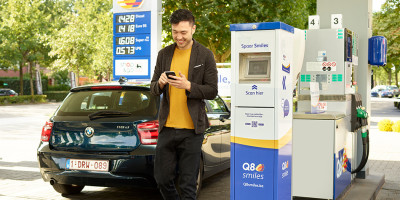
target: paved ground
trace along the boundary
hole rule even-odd
[[[54,191],[50,185],[42,180],[38,169],[38,165],[36,159],[36,149],[39,142],[41,129],[44,123],[55,110],[58,106],[57,102],[48,104],[32,105],[0,106],[0,200],[20,200],[24,199],[39,200],[62,200],[69,199],[73,200],[84,199],[109,199],[122,200],[126,199],[145,200],[159,200],[161,198],[157,190],[147,189],[121,188],[84,187],[83,194],[64,197]],[[384,173],[386,178],[386,182],[376,199],[380,200],[393,200],[400,199],[400,133],[386,132],[380,132],[377,128],[377,122],[383,119],[390,119],[394,121],[400,120],[400,110],[395,109],[389,99],[373,99],[372,104],[371,130],[370,135],[371,144],[370,159],[368,163],[370,168],[370,173]],[[229,200],[229,169],[219,174],[206,180],[203,184],[203,189],[200,194],[199,200]]]
[[[368,163],[370,168],[370,173],[381,173],[385,174],[385,183],[382,188],[377,197],[378,200],[399,200],[400,198],[400,133],[394,132],[382,132],[378,130],[377,123],[383,119],[389,119],[395,122],[400,120],[400,110],[396,109],[390,99],[382,99],[379,101],[373,99],[372,104],[372,114],[371,121],[370,140],[371,146],[369,159]]]
[[[158,190],[152,189],[121,188],[85,187],[82,193],[78,195],[71,195],[63,198],[59,193],[55,192],[50,184],[43,181],[40,174],[36,157],[36,149],[39,144],[41,129],[47,119],[51,116],[58,106],[58,103],[50,103],[48,104],[26,105],[0,106],[0,200],[21,200],[25,199],[36,200],[64,200],[68,199],[75,200],[91,200],[102,199],[125,200],[129,199],[142,200],[161,200]],[[225,200],[229,200],[229,169],[219,174],[208,179],[203,182],[203,190],[199,196],[199,200],[208,200],[212,199]]]

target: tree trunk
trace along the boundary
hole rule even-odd
[[[20,64],[19,71],[20,85],[20,90],[19,95],[23,95],[23,63],[25,62],[21,62]]]
[[[80,86],[79,83],[79,68],[77,65],[76,80],[75,78],[76,82],[76,86]]]
[[[36,76],[36,84],[37,94],[39,95],[43,95],[42,84],[40,71],[40,67],[39,63],[36,62],[35,72]]]
[[[28,62],[28,66],[30,78],[30,89],[32,100],[33,102],[34,98],[34,92],[33,77],[33,64],[32,62]]]

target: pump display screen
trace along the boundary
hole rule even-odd
[[[249,61],[248,66],[248,75],[267,75],[268,77],[268,60],[261,60],[259,61]]]

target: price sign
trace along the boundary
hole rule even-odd
[[[134,23],[135,21],[135,14],[129,14],[125,15],[117,15],[115,19],[116,19],[115,23]]]
[[[162,0],[112,0],[113,4],[113,80],[117,80],[122,76],[123,76],[130,80],[138,80],[149,81],[154,70],[158,51],[161,47],[161,26],[162,18],[158,9],[162,7]]]
[[[320,29],[320,19],[319,15],[312,15],[314,16],[309,16],[308,23],[308,25],[309,29]]]
[[[331,17],[331,27],[332,29],[336,29],[343,28],[342,14],[332,14]]]

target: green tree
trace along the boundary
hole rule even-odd
[[[62,19],[67,25],[54,34],[50,42],[49,42],[52,49],[50,55],[55,58],[53,65],[53,69],[62,70],[66,69],[75,72],[78,80],[81,74],[86,75],[92,75],[97,74],[104,75],[109,74],[112,70],[112,15],[111,11],[112,5],[112,0],[91,0],[90,2],[81,0],[76,0],[73,5],[72,12],[65,13],[65,15]]]
[[[57,14],[58,6],[66,2],[64,2],[57,0],[31,0],[27,1],[23,0],[0,0],[0,20],[2,23],[0,27],[0,50],[4,53],[0,55],[0,68],[8,70],[15,70],[19,69],[20,83],[20,94],[23,95],[23,68],[29,66],[31,93],[33,96],[33,68],[37,65],[48,65],[50,60],[48,56],[50,49],[47,43],[46,39],[48,35],[52,34],[53,29],[58,22],[55,15]]]
[[[225,62],[229,60],[231,49],[230,51],[231,41],[230,24],[258,22],[269,22],[280,21],[286,23],[295,27],[305,29],[308,21],[308,16],[316,13],[316,0],[287,0],[283,1],[279,0],[203,0],[196,1],[188,0],[175,1],[165,0],[163,4],[165,11],[163,15],[163,29],[167,35],[164,39],[165,44],[171,43],[172,37],[170,32],[171,26],[169,23],[169,17],[175,9],[183,8],[191,10],[196,18],[196,33],[193,38],[209,48],[214,54],[216,62]]]
[[[19,67],[20,83],[20,94],[23,95],[23,67],[34,58],[32,55],[32,50],[36,48],[39,44],[40,39],[38,37],[38,33],[44,19],[42,18],[43,14],[38,8],[40,5],[40,0],[34,0],[28,1],[20,0],[11,0],[3,3],[1,15],[2,24],[0,29],[1,41],[2,42],[0,48],[4,53],[2,61],[3,68],[9,68],[17,65]]]
[[[400,14],[400,0],[388,0],[383,4],[381,12],[374,13],[373,20],[373,35],[378,35],[386,37],[387,41],[388,48],[387,61],[387,66],[381,67],[387,74],[387,84],[392,85],[392,75],[394,73],[395,83],[398,87],[398,74],[400,70]]]

